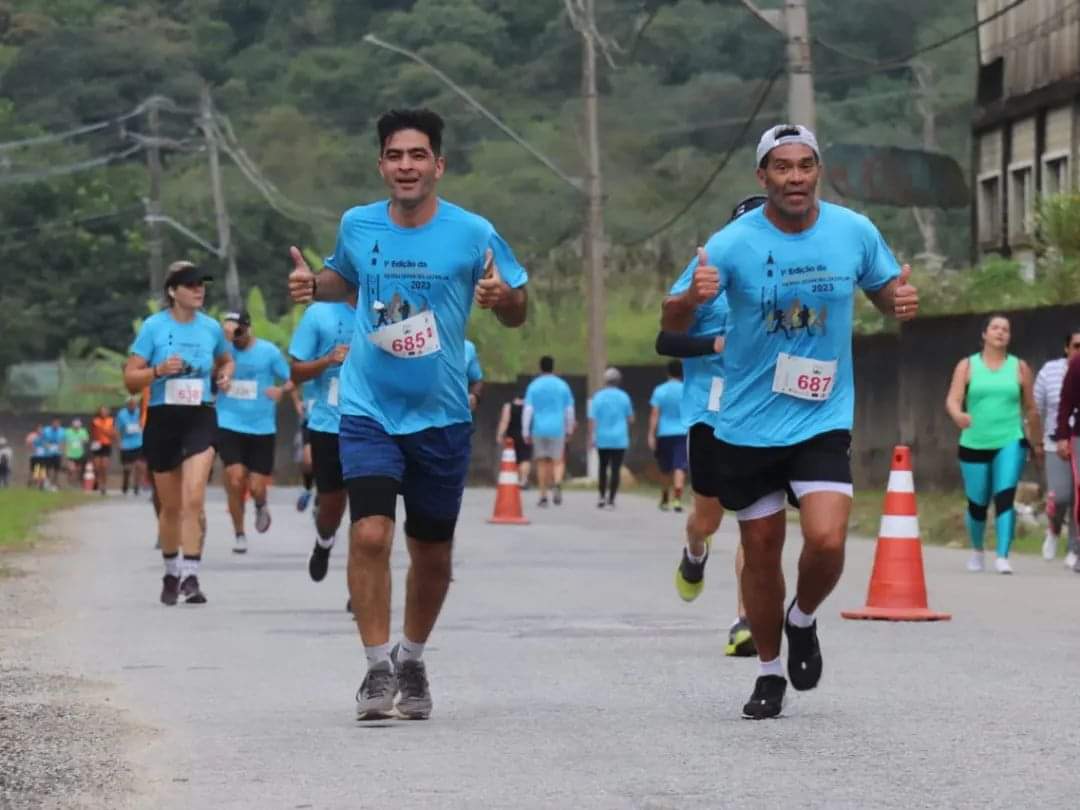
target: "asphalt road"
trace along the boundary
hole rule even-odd
[[[738,716],[756,675],[754,662],[723,658],[722,640],[734,611],[731,526],[715,542],[704,595],[690,606],[679,601],[672,586],[682,518],[658,512],[651,501],[624,495],[616,512],[598,512],[591,493],[570,493],[562,509],[537,510],[528,492],[529,527],[488,526],[493,493],[468,492],[457,543],[455,583],[426,655],[436,708],[429,722],[356,723],[352,699],[366,666],[354,625],[345,611],[343,542],[323,584],[309,582],[305,564],[313,534],[310,515],[295,513],[290,491],[274,494],[274,525],[266,536],[251,535],[248,556],[234,557],[221,493],[209,504],[210,538],[202,578],[209,605],[166,609],[157,603],[161,570],[149,505],[118,498],[57,517],[52,530],[71,539],[26,561],[29,576],[0,581],[0,732],[0,806],[207,808],[914,808],[1072,808],[1080,805],[1080,577],[1034,557],[1016,560],[1017,576],[968,575],[963,551],[925,550],[932,607],[953,612],[954,621],[930,625],[842,621],[839,610],[862,605],[874,544],[852,540],[845,579],[819,616],[826,671],[819,690],[790,696],[784,719],[753,723]],[[394,553],[395,627],[399,627],[406,556],[401,543]],[[59,712],[60,726],[42,744],[41,709]],[[74,777],[64,747],[81,746]],[[797,536],[786,561],[794,569]]]

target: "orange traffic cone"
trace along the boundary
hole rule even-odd
[[[841,612],[843,617],[849,619],[874,619],[900,621],[934,621],[951,619],[951,614],[932,612],[928,607],[911,460],[910,448],[898,445],[894,451],[866,604],[861,610]]]
[[[516,456],[512,439],[506,439],[501,459],[494,512],[488,522],[496,524],[528,524],[529,520],[523,516],[521,497],[518,476]]]
[[[87,461],[84,466],[84,470],[82,480],[83,490],[89,492],[95,490],[96,480],[92,462]]]

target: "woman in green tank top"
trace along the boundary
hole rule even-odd
[[[1041,426],[1033,395],[1033,375],[1028,364],[1007,352],[1010,336],[1010,324],[1006,316],[994,315],[988,319],[982,333],[983,350],[960,361],[955,368],[946,401],[946,411],[961,431],[958,455],[968,504],[966,523],[973,549],[968,570],[984,571],[983,541],[990,502],[994,504],[997,541],[996,571],[1003,574],[1012,574],[1008,556],[1015,530],[1014,492],[1031,449],[1040,459],[1043,452]]]

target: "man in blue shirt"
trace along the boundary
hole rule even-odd
[[[342,302],[315,302],[308,306],[290,342],[289,350],[292,381],[296,384],[304,383],[305,400],[310,393],[311,404],[307,411],[306,435],[310,446],[312,470],[318,496],[315,509],[316,539],[308,564],[309,575],[313,581],[321,581],[327,574],[330,553],[336,541],[336,534],[344,514],[346,497],[339,447],[340,408],[340,377],[355,327],[356,313],[356,298],[354,294]]]
[[[255,506],[255,529],[264,534],[272,523],[267,501],[267,489],[273,472],[276,437],[276,408],[283,395],[293,390],[289,367],[279,349],[268,341],[256,338],[252,333],[249,313],[235,313],[232,343],[229,351],[235,362],[234,376],[229,391],[220,393],[217,400],[218,433],[214,442],[225,469],[224,479],[229,511],[235,531],[234,553],[247,553],[247,542],[244,524],[245,494],[250,494]]]
[[[814,614],[840,578],[852,492],[849,454],[854,400],[851,352],[853,297],[859,287],[882,312],[906,320],[916,316],[918,293],[907,281],[911,268],[901,269],[870,220],[845,208],[816,200],[821,157],[814,134],[803,126],[779,125],[763,133],[756,154],[758,180],[768,199],[766,205],[742,216],[711,237],[688,268],[692,278],[686,292],[664,301],[663,329],[683,332],[691,325],[696,309],[726,291],[731,323],[725,343],[725,381],[716,428],[715,472],[720,503],[737,515],[746,562],[742,581],[748,616],[761,663],[754,691],[742,714],[754,719],[780,715],[787,686],[780,658],[781,628],[788,638],[788,676],[797,691],[816,687],[823,665]],[[795,597],[784,612],[784,582],[780,566],[785,530],[785,498],[799,505],[804,542]]]
[[[526,390],[522,427],[524,440],[533,447],[533,454],[537,467],[537,476],[540,493],[538,507],[548,507],[548,490],[553,487],[553,501],[557,506],[562,504],[561,486],[565,469],[564,461],[566,441],[573,435],[576,425],[573,395],[568,384],[554,373],[555,361],[551,356],[545,356],[540,359],[539,368],[542,373],[531,381]]]
[[[483,371],[479,359],[477,349],[473,341],[466,339],[465,346],[466,375],[468,386],[468,394],[470,411],[475,411],[483,388]]]
[[[589,434],[589,444],[598,450],[598,481],[599,495],[598,508],[608,507],[613,508],[620,481],[621,469],[625,453],[629,446],[629,429],[634,420],[633,406],[628,394],[620,388],[621,374],[618,369],[611,367],[604,372],[605,386],[592,397],[588,404]]]
[[[52,489],[57,489],[62,456],[62,447],[64,440],[64,430],[60,419],[56,418],[43,429],[43,434],[45,457],[45,463],[49,484]]]
[[[672,359],[667,366],[668,380],[655,388],[650,399],[651,408],[648,437],[648,445],[655,455],[662,478],[662,490],[659,508],[663,511],[673,508],[675,512],[682,512],[681,500],[687,466],[687,429],[682,417],[683,383],[681,362]],[[673,498],[669,508],[669,492],[673,487]]]
[[[126,407],[120,410],[115,418],[116,430],[120,438],[120,444],[122,471],[122,493],[127,494],[129,485],[133,484],[133,491],[136,496],[140,493],[140,485],[145,476],[145,464],[142,453],[143,435],[142,417],[137,398],[129,397]]]
[[[451,550],[468,468],[472,429],[465,370],[465,331],[472,304],[492,310],[504,325],[515,328],[526,320],[526,273],[489,221],[436,196],[435,189],[446,168],[442,148],[443,119],[429,110],[393,110],[378,119],[379,170],[391,198],[348,210],[341,220],[336,247],[322,274],[314,275],[295,246],[290,250],[295,267],[289,278],[290,295],[295,302],[344,300],[354,290],[357,296],[357,315],[349,351],[340,375],[340,453],[351,516],[349,574],[351,602],[370,666],[356,697],[358,719],[384,718],[394,711],[407,718],[427,718],[432,706],[422,650],[437,620],[451,580]],[[405,502],[405,529],[411,563],[406,589],[404,630],[401,642],[390,649],[390,554],[399,492]]]

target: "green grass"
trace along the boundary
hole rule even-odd
[[[921,492],[916,495],[921,536],[923,544],[966,548],[969,544],[964,518],[966,511],[966,500],[962,492]],[[870,538],[877,537],[885,492],[861,490],[856,492],[850,524],[851,532]],[[1040,526],[1029,526],[1018,520],[1012,551],[1016,553],[1039,553],[1045,530]],[[992,551],[994,547],[993,519],[991,514],[984,546]]]
[[[49,512],[82,504],[91,501],[90,497],[81,492],[75,491],[47,492],[18,487],[0,490],[0,551],[11,551],[24,549],[30,546],[36,538],[36,530]]]

